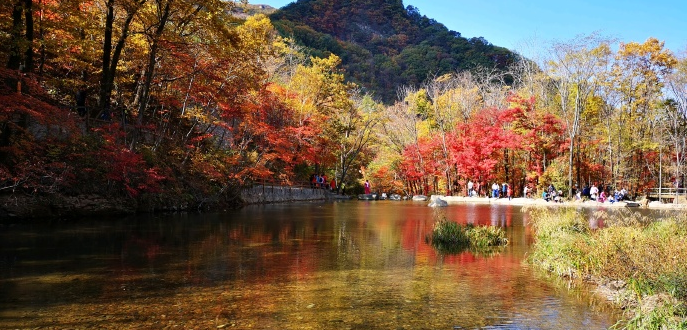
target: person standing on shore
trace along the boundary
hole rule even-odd
[[[470,179],[467,184],[467,187],[468,197],[472,197],[473,195],[473,183]]]
[[[592,200],[596,201],[598,197],[599,190],[596,186],[596,184],[592,184],[591,188],[590,189],[590,196],[591,200]]]
[[[367,194],[371,194],[371,189],[370,184],[368,180],[366,180],[364,184],[364,193]]]
[[[499,194],[499,186],[495,181],[492,185],[492,197],[494,198],[498,198]]]

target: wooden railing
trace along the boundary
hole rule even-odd
[[[680,201],[680,197],[687,198],[687,188],[669,188],[652,188],[648,190],[647,195],[649,199],[659,200],[663,201],[664,200],[669,200],[673,201],[677,198],[678,202]]]

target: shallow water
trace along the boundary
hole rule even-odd
[[[334,203],[308,203],[253,206],[225,213],[148,216],[106,221],[89,219],[73,223],[4,227],[0,233],[0,328],[130,328],[347,329],[603,329],[615,324],[618,315],[583,288],[569,289],[536,273],[522,263],[533,238],[519,207],[503,205],[454,205],[436,210],[423,203],[384,201],[347,201]],[[442,216],[460,223],[501,226],[506,229],[510,244],[497,254],[475,255],[469,252],[453,255],[439,255],[427,242],[435,219]]]

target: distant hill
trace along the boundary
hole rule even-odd
[[[330,52],[341,57],[348,78],[374,93],[376,97],[389,104],[396,99],[396,89],[403,85],[419,85],[431,75],[483,67],[504,69],[516,58],[515,54],[505,48],[492,45],[483,38],[463,38],[459,32],[449,30],[442,24],[421,14],[418,9],[412,6],[404,8],[401,0],[300,0],[286,6],[270,15],[274,25],[282,35],[292,37],[312,51],[312,55],[325,56]]]
[[[246,19],[249,15],[250,16],[258,14],[262,14],[269,15],[275,12],[277,9],[268,5],[263,5],[259,4],[255,5],[249,4],[243,5],[234,7],[232,14],[234,16],[242,19]]]

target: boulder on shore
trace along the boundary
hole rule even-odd
[[[389,198],[389,200],[393,200],[398,201],[402,200],[402,197],[398,194],[391,194]]]
[[[375,200],[377,199],[377,195],[375,194],[359,194],[358,197],[359,200]]]
[[[437,197],[438,198],[432,198],[430,203],[427,205],[430,207],[444,207],[448,206],[448,202],[442,199]],[[432,197],[434,197],[433,195]]]

